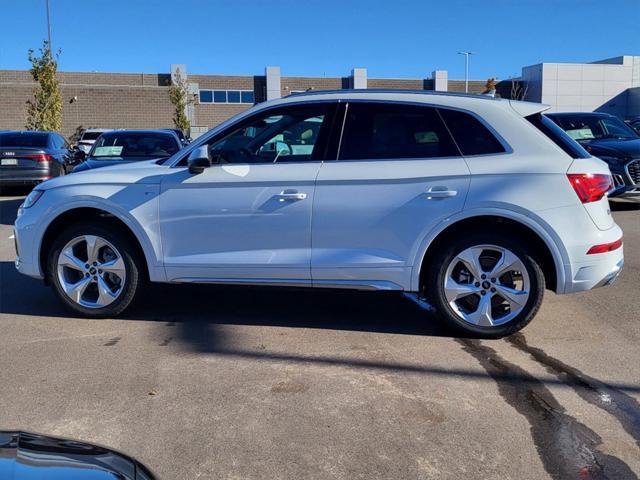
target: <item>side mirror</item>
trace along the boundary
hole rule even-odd
[[[75,163],[79,163],[85,160],[86,158],[86,153],[82,150],[78,149],[73,153],[72,158]]]
[[[203,173],[205,169],[211,166],[211,161],[208,154],[208,146],[204,145],[197,148],[190,153],[187,160],[189,172],[192,174],[198,174]]]

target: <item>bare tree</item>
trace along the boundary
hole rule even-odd
[[[528,85],[524,82],[518,80],[512,79],[511,82],[511,99],[516,100],[525,100],[528,89]]]

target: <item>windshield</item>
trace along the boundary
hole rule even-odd
[[[82,136],[81,141],[91,140],[95,140],[104,132],[98,131],[95,131],[91,132],[84,132]]]
[[[146,133],[142,132],[128,133],[123,133],[106,133],[101,135],[94,145],[89,156],[96,158],[126,159],[137,158],[162,158],[171,156],[179,150],[177,143],[173,135],[166,133]]]
[[[613,139],[635,139],[640,138],[636,132],[616,117],[593,115],[565,115],[561,116],[552,116],[552,118],[570,137],[579,142],[587,142],[596,139],[610,138]]]
[[[48,134],[44,133],[35,133],[26,132],[22,133],[16,132],[10,133],[0,133],[0,147],[29,147],[46,148],[48,141]]]

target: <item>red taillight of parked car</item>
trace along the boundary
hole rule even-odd
[[[582,203],[588,203],[600,200],[614,186],[612,177],[610,175],[602,174],[567,174],[569,181]]]
[[[46,154],[34,154],[32,155],[27,155],[23,157],[27,159],[37,161],[35,162],[42,163],[49,162],[53,160],[53,156]]]
[[[605,253],[610,252],[616,250],[622,246],[623,242],[623,237],[613,242],[593,246],[588,250],[587,255]]]

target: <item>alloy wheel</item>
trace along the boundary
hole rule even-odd
[[[112,303],[119,297],[123,290],[126,278],[126,267],[122,255],[114,246],[102,237],[93,235],[83,235],[75,238],[66,244],[59,254],[57,261],[57,273],[60,284],[64,292],[72,301],[86,308],[102,308]]]
[[[463,250],[449,263],[444,280],[444,294],[449,305],[456,314],[467,323],[478,326],[489,327],[502,325],[512,320],[523,310],[529,298],[531,285],[528,273],[522,260],[510,250],[496,245],[478,245]]]

